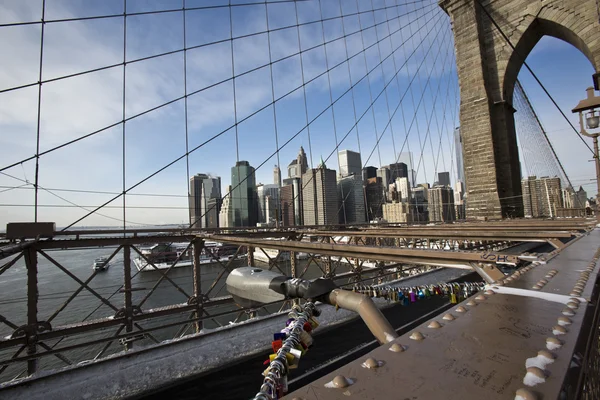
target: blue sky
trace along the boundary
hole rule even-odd
[[[217,134],[221,135],[189,154],[189,174],[201,172],[222,176],[224,193],[230,180],[230,169],[237,160],[246,160],[256,167],[265,162],[257,172],[257,182],[272,183],[272,167],[279,162],[285,177],[286,167],[302,145],[314,166],[322,156],[330,168],[338,169],[335,153],[336,139],[340,149],[360,150],[365,164],[377,166],[388,164],[402,151],[412,151],[419,181],[433,182],[436,171],[453,171],[452,130],[458,123],[458,90],[449,20],[433,1],[370,12],[366,11],[391,5],[392,1],[322,1],[324,22],[259,34],[267,29],[266,5],[241,6],[226,8],[186,11],[186,44],[194,49],[187,51],[188,149],[193,149]],[[185,95],[183,44],[183,12],[127,17],[126,54],[128,63],[125,76],[125,113],[126,119]],[[123,70],[122,66],[43,84],[41,109],[40,150],[46,150],[122,120]],[[122,191],[123,127],[119,125],[40,158],[39,183],[44,188],[116,192]],[[123,17],[47,24],[44,35],[43,80],[123,62]],[[132,185],[186,153],[185,102],[181,100],[128,121],[125,126],[125,187]],[[133,190],[127,197],[127,221],[146,224],[180,223],[187,220],[187,164],[184,158]],[[542,40],[528,60],[566,112],[573,107],[591,81],[592,66],[577,50],[556,40]],[[32,87],[0,93],[0,158],[5,166],[35,154],[38,90]],[[12,27],[0,27],[0,50],[13,56],[4,61],[0,73],[1,89],[37,82],[39,73],[40,25]],[[529,79],[521,74],[522,81],[576,185],[593,176],[593,166],[582,158],[583,149]],[[123,13],[123,1],[46,0],[46,20]],[[271,30],[302,23],[322,19],[317,2],[292,3],[268,4],[268,23]],[[20,205],[16,207],[0,206],[0,226],[10,221],[33,219],[33,190],[25,188],[9,190],[0,187],[0,203]],[[40,190],[39,203],[46,205],[70,205],[62,199],[84,206],[100,205],[114,196],[110,194],[53,191],[63,199]],[[41,0],[0,3],[0,23],[40,20]],[[40,207],[39,219],[66,225],[86,214],[86,210],[70,207]],[[7,187],[35,181],[35,163],[31,161],[4,171],[15,178],[0,175],[0,185]],[[86,219],[78,225],[117,225],[122,215],[120,198],[99,214]],[[181,1],[127,1],[128,13],[181,8]],[[228,3],[223,1],[186,0],[186,7]],[[175,53],[141,61],[135,60],[167,52]],[[233,75],[256,69],[235,79],[235,111]],[[364,28],[344,41],[335,39]],[[289,139],[278,155],[268,158]],[[234,39],[232,64],[231,32]],[[357,13],[361,16],[334,17]],[[315,78],[303,89],[301,84]],[[327,105],[339,98],[333,108]],[[342,61],[355,54],[349,63]],[[301,45],[302,60],[297,54]]]

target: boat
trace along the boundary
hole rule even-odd
[[[133,263],[140,272],[146,271],[161,270],[172,268],[192,267],[193,263],[193,249],[188,247],[188,243],[158,243],[144,248],[140,248],[140,251],[144,257],[139,257],[133,258]],[[242,259],[246,257],[245,252],[240,252],[236,255],[238,249],[238,245],[233,245],[206,241],[198,260],[201,265],[218,264],[219,262],[225,264],[235,256],[236,259]],[[175,264],[176,260],[180,260]]]
[[[110,265],[108,261],[108,257],[102,257],[95,259],[93,265],[93,269],[97,271],[104,271],[109,268]]]

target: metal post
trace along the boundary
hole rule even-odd
[[[371,332],[381,344],[387,343],[398,337],[396,332],[385,317],[377,307],[370,297],[362,294],[340,289],[335,289],[325,296],[323,301],[331,305],[357,312],[363,320]]]
[[[201,301],[202,297],[201,278],[201,272],[200,255],[203,249],[204,245],[204,240],[196,237],[193,241],[193,282],[194,296],[196,300],[196,304],[198,307],[202,306]],[[195,326],[196,333],[200,333],[203,328],[203,321],[199,320],[201,316],[200,308],[197,309],[199,310],[194,313],[194,317],[197,319]]]
[[[254,260],[254,247],[252,246],[248,246],[248,258],[247,256],[248,262],[248,266],[253,266],[255,265]]]
[[[326,256],[325,265],[325,269],[326,277],[331,277],[331,269],[332,271],[331,264],[331,256],[327,255],[329,256]],[[331,243],[331,239],[328,235],[325,239],[326,243]]]
[[[596,201],[596,219],[597,223],[600,223],[600,165],[599,152],[598,139],[598,135],[593,135],[594,153],[594,157],[596,169],[597,192]]]
[[[129,245],[125,245],[123,249],[124,251],[124,297],[124,305],[125,309],[126,321],[125,329],[128,333],[133,331],[133,317],[132,296],[131,273],[131,250]],[[125,346],[126,350],[130,350],[133,342],[129,340],[125,340]]]
[[[27,295],[28,299],[27,304],[27,320],[28,326],[33,330],[28,332],[27,343],[27,354],[30,355],[36,354],[37,350],[37,308],[38,296],[37,275],[38,271],[37,264],[37,250],[33,247],[29,247],[23,251],[27,269]],[[32,359],[27,361],[27,367],[28,375],[32,375],[37,371],[38,363],[38,359]]]

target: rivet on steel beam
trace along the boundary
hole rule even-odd
[[[540,290],[542,287],[542,285],[538,284],[534,284],[536,285],[532,286],[532,289],[535,290]]]
[[[566,326],[572,324],[572,320],[565,316],[558,318],[558,324],[562,326]]]
[[[547,359],[550,360],[554,360],[556,359],[556,355],[547,350],[541,350],[537,352],[538,356],[538,357],[542,357]]]
[[[555,335],[562,335],[567,333],[568,332],[566,328],[562,326],[558,325],[555,325],[552,329],[552,333]]]
[[[395,343],[390,346],[389,351],[396,352],[403,352],[406,350],[405,346],[402,345],[397,343]]]
[[[550,279],[555,275],[549,274],[548,274],[544,276],[546,277],[544,278]]]
[[[378,368],[384,364],[382,363],[384,362],[380,361],[373,359],[375,358],[369,357],[365,362],[361,364],[362,367],[370,369],[374,369]]]
[[[473,300],[469,300],[466,304],[466,305],[471,306],[477,306],[477,303]]]
[[[448,313],[447,313],[443,316],[443,320],[452,321],[456,319],[452,314]]]
[[[514,400],[537,400],[537,396],[534,393],[527,389],[522,388],[517,390],[515,396]]]
[[[571,296],[581,296],[581,291],[575,290],[574,290],[570,293],[568,294]]]
[[[435,321],[431,321],[428,325],[428,328],[437,329],[442,327],[442,326],[439,322],[434,320]]]
[[[424,338],[423,334],[417,331],[415,331],[410,335],[410,339],[418,341],[424,340],[425,336]]]
[[[575,314],[575,313],[572,309],[568,308],[564,308],[566,309],[563,309],[562,314],[566,316],[574,316]]]
[[[562,341],[554,337],[548,337],[546,340],[546,346],[548,350],[555,350],[561,347],[562,347],[563,343]]]
[[[487,300],[487,296],[486,298],[485,296],[481,294],[477,296],[476,295],[475,300],[479,300],[482,301]]]
[[[548,283],[549,282],[545,279],[540,279],[538,283],[544,284],[544,285]]]
[[[467,311],[467,309],[462,306],[460,306],[456,308],[455,311],[461,313],[466,313]]]
[[[527,372],[523,380],[523,383],[528,386],[534,386],[540,383],[545,382],[546,378],[545,372],[541,369],[537,367],[530,367],[526,369]]]
[[[574,297],[573,297],[568,300],[571,302],[573,302],[579,304],[580,302],[580,300],[578,298]]]
[[[353,384],[355,382],[354,381],[345,377],[341,375],[337,375],[339,376],[334,377],[332,381],[325,384],[325,387],[332,388],[345,388]]]

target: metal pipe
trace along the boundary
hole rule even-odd
[[[371,298],[363,294],[358,293],[341,289],[334,289],[322,300],[328,304],[352,311],[357,312],[380,344],[385,344],[399,337],[397,333],[372,300]]]

